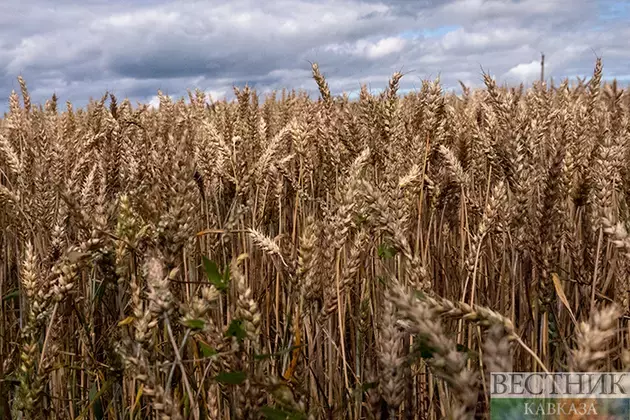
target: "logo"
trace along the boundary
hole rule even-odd
[[[490,392],[491,398],[491,419],[630,419],[630,373],[617,372],[607,373],[594,372],[558,373],[529,373],[497,372],[491,374]]]

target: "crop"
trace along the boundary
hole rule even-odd
[[[424,81],[418,91],[399,96],[400,72],[393,75],[383,94],[371,94],[364,85],[358,100],[333,96],[316,63],[312,72],[321,96],[314,101],[305,93],[284,90],[262,98],[250,87],[235,88],[236,101],[212,101],[200,90],[177,102],[160,93],[157,109],[107,95],[76,111],[69,102],[63,112],[55,96],[43,105],[32,104],[24,80],[20,78],[21,94],[12,91],[9,111],[0,122],[0,417],[34,419],[258,419],[404,419],[473,418],[488,412],[489,371],[610,371],[627,369],[629,289],[630,96],[615,83],[602,83],[602,64],[598,59],[591,80],[502,88],[484,74],[485,89],[463,88],[462,96],[443,92],[439,80]]]

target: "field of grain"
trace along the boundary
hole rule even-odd
[[[627,322],[629,282],[630,96],[613,83],[602,83],[602,63],[598,59],[591,80],[538,83],[527,89],[501,87],[484,74],[485,89],[463,88],[464,95],[444,94],[438,80],[424,82],[415,93],[397,95],[401,73],[394,74],[384,92],[375,96],[364,87],[357,101],[332,95],[316,64],[312,68],[319,99],[287,90],[261,99],[252,88],[235,88],[236,102],[212,102],[199,90],[176,102],[161,94],[159,109],[106,96],[79,110],[51,99],[41,106],[31,103],[25,81],[20,78],[21,93],[10,94],[10,110],[0,122],[0,417],[30,419],[469,419],[487,416],[489,371],[609,371],[630,369]]]

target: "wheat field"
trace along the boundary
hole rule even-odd
[[[490,372],[624,371],[630,369],[627,320],[629,282],[630,96],[615,83],[602,82],[602,62],[597,60],[591,80],[537,83],[530,87],[502,87],[484,73],[485,89],[463,88],[462,96],[444,92],[438,80],[426,80],[415,93],[397,94],[401,73],[395,73],[382,94],[371,94],[364,85],[357,100],[333,96],[316,63],[311,70],[320,97],[285,90],[262,98],[249,87],[235,88],[236,101],[212,101],[198,90],[177,101],[159,93],[160,107],[129,103],[106,94],[83,109],[60,105],[54,97],[42,105],[32,104],[25,81],[19,77],[21,93],[11,92],[8,111],[0,122],[0,419],[467,419],[488,417]]]

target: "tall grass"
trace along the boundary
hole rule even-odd
[[[159,110],[106,96],[76,111],[69,102],[62,112],[55,96],[42,106],[31,103],[25,82],[20,77],[21,94],[11,93],[8,113],[0,122],[0,361],[0,412],[5,418],[98,419],[281,419],[423,419],[484,417],[488,410],[489,371],[625,370],[628,365],[629,214],[630,96],[614,83],[602,83],[602,64],[598,60],[591,80],[557,85],[536,84],[531,88],[501,88],[486,74],[484,90],[464,87],[462,97],[444,93],[438,80],[424,81],[420,90],[402,97],[396,93],[402,74],[394,74],[384,93],[375,97],[364,87],[357,101],[332,95],[316,64],[312,72],[322,97],[315,101],[302,93],[284,91],[262,99],[250,88],[235,89],[236,102],[210,102],[200,90],[176,102],[161,94]]]

